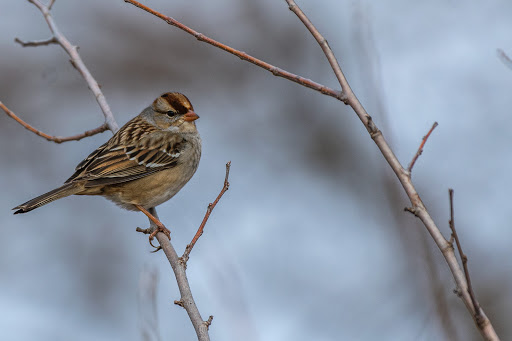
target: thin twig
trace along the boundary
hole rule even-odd
[[[53,136],[47,134],[33,127],[25,122],[4,105],[1,101],[0,104],[0,108],[3,109],[6,114],[12,118],[26,129],[46,139],[46,140],[60,144],[61,143],[69,141],[77,141],[83,138],[95,135],[103,132],[109,129],[106,123],[103,124],[97,128],[90,130],[86,131],[83,133],[67,137]]]
[[[207,321],[206,321],[203,323],[207,326],[208,330],[211,325],[213,320],[213,315],[210,315]]]
[[[196,332],[199,341],[209,341],[208,327],[203,320],[195,303],[188,281],[186,274],[186,265],[181,261],[167,236],[163,232],[158,232],[156,237],[172,268],[175,275],[181,296],[180,300],[174,303],[181,305],[187,312]],[[158,219],[157,211],[152,207],[149,211],[152,215]],[[156,228],[156,225],[150,219],[150,226],[152,229]]]
[[[511,58],[501,49],[497,49],[497,52],[498,56],[504,64],[508,67],[512,69],[512,58]]]
[[[203,233],[204,228],[208,220],[211,213],[217,204],[224,194],[229,188],[230,184],[228,180],[230,171],[231,161],[226,163],[226,170],[224,182],[223,187],[214,202],[209,204],[203,220],[200,225],[196,233],[191,242],[187,245],[184,253],[181,258],[185,265],[188,261],[190,253],[197,241]]]
[[[31,47],[44,46],[54,44],[58,44],[58,42],[56,38],[55,37],[51,37],[51,38],[45,40],[35,41],[29,41],[25,42],[19,39],[20,38],[15,38],[14,41],[19,44],[23,47]]]
[[[436,123],[435,121],[431,128],[428,132],[423,138],[421,143],[415,155],[411,161],[407,169],[409,172],[410,174],[411,172],[413,167],[420,155],[422,154],[424,146],[427,140],[433,131],[438,125],[437,121]]]
[[[336,98],[340,100],[344,100],[344,96],[340,91],[332,89],[326,86],[282,69],[268,63],[252,56],[242,51],[237,50],[204,35],[183,24],[171,17],[162,14],[134,0],[123,0],[163,20],[169,24],[182,30],[193,36],[198,40],[219,48],[242,59],[260,67],[270,72],[275,76],[281,77],[315,90],[332,97]]]
[[[72,65],[78,70],[87,83],[94,95],[102,111],[109,129],[114,133],[119,129],[119,127],[103,94],[98,83],[91,74],[79,55],[77,46],[72,45],[60,31],[57,26],[50,12],[50,10],[55,0],[49,2],[48,7],[38,0],[27,0],[36,6],[40,10],[44,17],[54,38],[57,42],[66,52],[70,56]],[[33,47],[37,45],[29,45]]]
[[[475,320],[480,324],[482,323],[482,318],[479,304],[476,299],[472,286],[467,263],[468,262],[468,258],[463,252],[459,238],[455,227],[454,218],[454,209],[453,200],[454,190],[449,188],[450,215],[449,225],[452,232],[452,238],[455,240],[463,266],[464,270],[464,274],[466,279],[467,285],[467,290],[470,296],[473,305],[474,313]]]

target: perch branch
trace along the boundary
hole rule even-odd
[[[437,121],[436,123],[435,121],[431,128],[428,132],[423,138],[421,143],[415,155],[411,161],[407,169],[410,174],[417,160],[422,153],[423,151],[424,146],[429,137],[433,131],[438,125]]]
[[[203,233],[204,228],[208,220],[211,213],[221,198],[228,189],[230,185],[228,180],[230,171],[231,161],[226,163],[226,170],[224,182],[223,187],[214,202],[208,205],[207,210],[203,219],[196,233],[191,242],[187,245],[184,253],[181,258],[185,265],[188,261],[190,253],[197,241]]]
[[[93,93],[104,115],[107,126],[114,134],[119,128],[119,127],[103,94],[98,83],[91,74],[79,55],[77,46],[72,45],[66,37],[59,30],[50,12],[51,8],[54,4],[54,0],[51,0],[47,6],[38,0],[27,0],[36,6],[42,13],[46,21],[53,36],[48,41],[55,40],[66,52],[70,57],[71,64],[78,70],[87,83],[90,89]],[[20,39],[15,40],[23,46],[36,46],[45,45],[40,42],[22,43]]]
[[[193,36],[198,40],[219,48],[244,60],[262,68],[270,72],[275,76],[281,77],[315,90],[327,95],[343,101],[344,97],[341,92],[330,88],[326,86],[282,69],[268,63],[252,56],[242,51],[237,50],[231,47],[206,36],[181,23],[173,18],[160,13],[134,0],[123,0],[161,19],[169,24],[178,28]]]
[[[45,133],[33,127],[25,122],[10,110],[0,101],[0,108],[3,109],[6,114],[12,118],[26,129],[32,132],[37,135],[42,137],[49,141],[51,141],[59,144],[64,142],[71,141],[77,141],[83,138],[95,135],[103,132],[109,129],[106,123],[103,124],[97,128],[90,130],[86,131],[83,133],[67,137],[52,136]]]
[[[189,285],[186,273],[186,266],[178,256],[174,248],[165,234],[158,232],[156,237],[172,268],[175,275],[181,296],[180,300],[175,302],[181,302],[179,305],[183,307],[187,312],[195,330],[199,341],[209,341],[208,326],[202,318],[196,305]],[[157,211],[153,208],[148,211],[158,219]],[[150,228],[155,229],[156,225],[150,220]]]
[[[465,276],[467,284],[467,290],[470,296],[473,305],[474,313],[474,317],[476,321],[480,324],[483,322],[478,301],[477,301],[472,287],[471,280],[467,263],[468,259],[466,255],[463,252],[459,238],[455,227],[454,216],[454,209],[453,200],[454,190],[449,188],[450,217],[449,224],[452,234],[452,238],[455,240],[463,266]]]

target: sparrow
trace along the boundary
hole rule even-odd
[[[167,92],[157,98],[137,116],[129,121],[105,143],[78,164],[73,175],[61,186],[13,208],[14,214],[25,213],[56,200],[72,195],[97,195],[105,197],[124,209],[143,212],[158,227],[149,236],[150,245],[157,232],[163,232],[170,240],[170,232],[149,210],[171,199],[191,178],[197,170],[201,155],[201,141],[195,122],[199,117],[194,111],[193,107],[186,95],[176,92]]]

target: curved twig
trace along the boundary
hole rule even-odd
[[[53,44],[58,44],[58,42],[56,38],[55,37],[51,37],[51,38],[45,40],[35,41],[29,41],[25,42],[19,39],[20,38],[15,38],[14,41],[19,44],[23,47],[30,47],[45,46]]]
[[[203,233],[204,228],[208,220],[211,213],[217,204],[224,194],[229,188],[230,184],[228,180],[230,171],[231,161],[226,163],[226,170],[224,182],[223,187],[213,203],[210,203],[207,208],[205,215],[196,233],[191,242],[187,245],[184,253],[181,258],[185,264],[188,262],[189,256],[194,246]]]
[[[428,132],[423,138],[421,143],[416,153],[410,163],[407,169],[409,172],[410,174],[412,171],[413,166],[414,168],[415,163],[421,154],[422,154],[424,146],[429,137],[433,131],[438,125],[437,121],[436,123],[435,121],[431,128]]]
[[[242,59],[262,68],[270,72],[275,76],[281,77],[315,90],[327,95],[343,101],[344,99],[342,92],[332,89],[326,86],[282,69],[268,63],[252,56],[242,51],[237,50],[231,47],[206,36],[181,23],[173,18],[162,14],[134,0],[123,0],[163,20],[169,24],[178,28],[193,36],[198,40],[219,48]]]
[[[78,70],[87,83],[94,95],[104,115],[107,126],[114,134],[119,129],[118,125],[104,96],[97,82],[91,74],[79,55],[77,46],[72,45],[67,39],[59,30],[50,12],[52,5],[53,7],[54,0],[50,1],[47,6],[42,3],[38,0],[27,0],[36,6],[42,13],[46,21],[53,36],[48,41],[56,40],[56,41],[66,52],[70,57],[71,64]],[[41,42],[23,43],[20,39],[15,40],[23,46],[37,46],[44,44]]]
[[[90,130],[86,131],[83,133],[67,137],[52,136],[45,133],[33,127],[25,122],[4,105],[1,101],[0,103],[0,108],[3,109],[6,114],[12,118],[26,129],[44,138],[49,141],[54,142],[59,144],[64,142],[73,141],[77,141],[86,137],[92,136],[103,132],[110,129],[106,123],[105,123],[97,128]]]

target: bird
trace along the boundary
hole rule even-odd
[[[149,210],[167,201],[177,194],[192,177],[198,168],[201,155],[201,140],[195,121],[199,118],[188,98],[179,92],[166,92],[155,99],[152,104],[118,130],[109,140],[98,148],[76,166],[75,173],[59,187],[13,208],[15,214],[26,213],[51,202],[72,195],[88,195],[103,196],[124,209],[143,212],[158,227],[149,235],[149,242],[153,247],[152,240],[158,232],[163,232],[170,240],[170,231]]]

